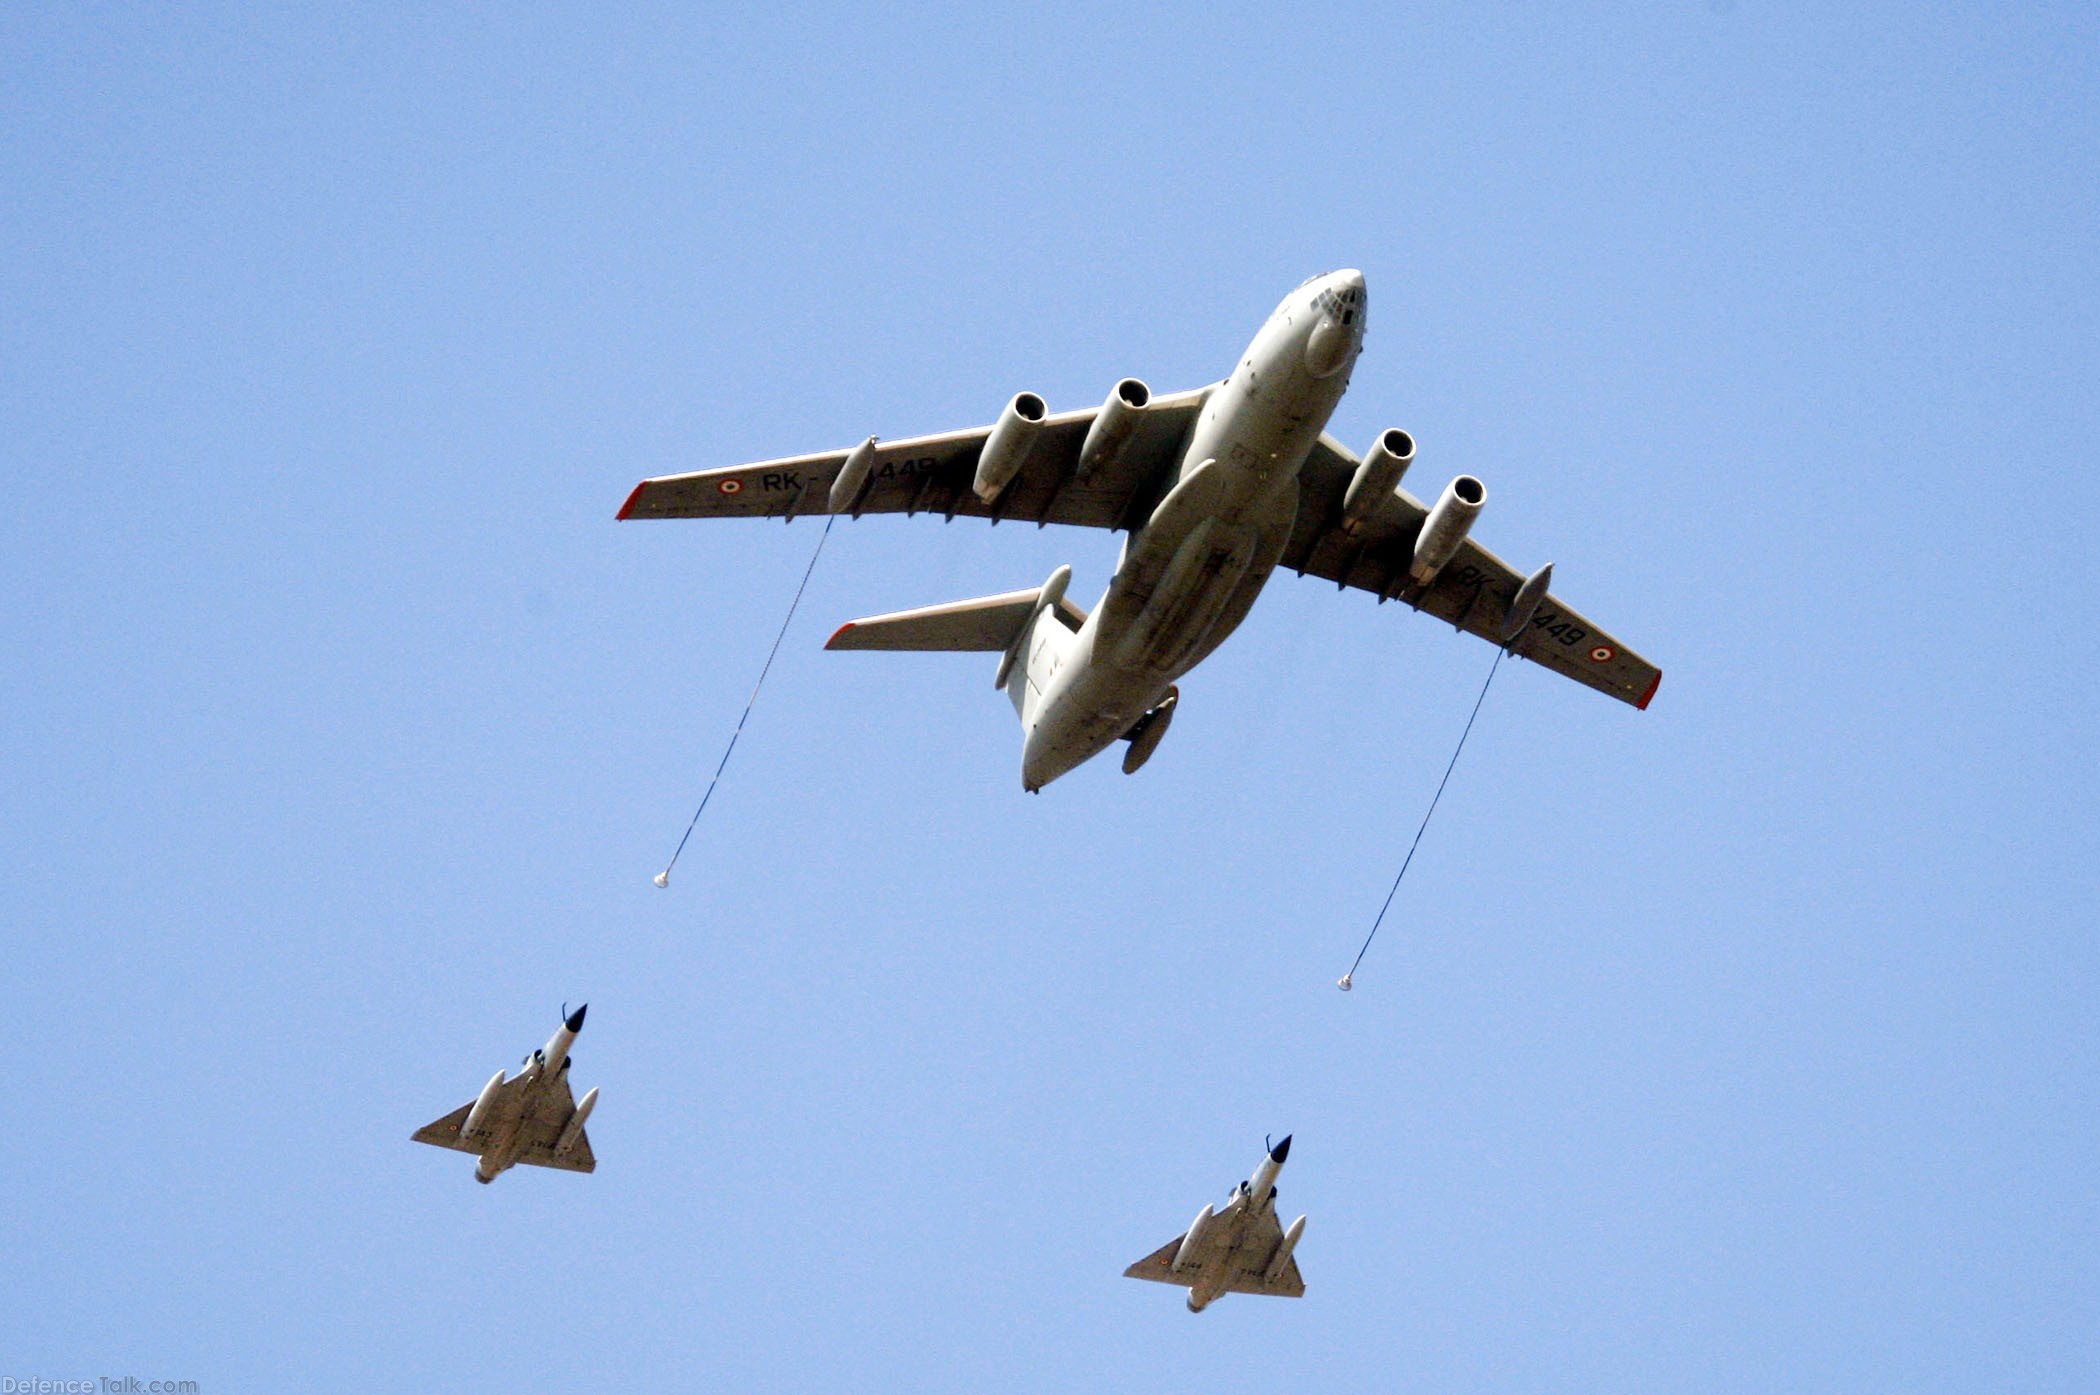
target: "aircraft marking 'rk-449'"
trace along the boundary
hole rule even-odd
[[[1360,458],[1324,432],[1363,344],[1367,290],[1359,272],[1349,269],[1310,279],[1277,306],[1224,382],[1163,397],[1133,377],[1117,382],[1102,407],[1051,415],[1039,395],[1019,392],[991,426],[643,481],[624,503],[620,519],[887,513],[962,515],[1116,529],[1128,534],[1108,590],[1090,613],[1064,597],[1069,567],[1036,588],[874,617],[841,626],[828,648],[998,652],[997,685],[1009,694],[1023,725],[1022,785],[1032,792],[1117,742],[1127,740],[1126,773],[1144,764],[1164,734],[1178,697],[1175,683],[1237,628],[1278,565],[1408,604],[1621,701],[1644,708],[1660,685],[1660,670],[1550,592],[1551,566],[1521,574],[1469,537],[1487,496],[1479,479],[1460,474],[1428,505],[1400,487],[1415,451],[1408,432],[1388,428]]]

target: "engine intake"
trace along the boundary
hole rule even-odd
[[[1083,480],[1095,471],[1111,464],[1129,441],[1150,401],[1151,395],[1148,385],[1135,378],[1124,378],[1115,385],[1090,428],[1081,449],[1075,477]]]
[[[1411,580],[1418,586],[1427,586],[1457,552],[1485,503],[1486,493],[1483,483],[1468,475],[1459,475],[1447,486],[1428,515],[1417,538],[1409,573]]]
[[[1040,433],[1041,425],[1048,413],[1044,398],[1031,392],[1020,392],[1013,397],[996,422],[981,451],[973,482],[973,492],[986,504],[992,504],[1025,465]]]
[[[1415,444],[1409,433],[1396,427],[1383,432],[1365,455],[1351,479],[1344,500],[1341,528],[1351,537],[1359,536],[1374,519],[1378,510],[1391,496],[1414,459]]]

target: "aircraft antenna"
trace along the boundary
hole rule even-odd
[[[692,818],[665,868],[651,879],[659,889],[667,888],[670,875],[711,797],[728,763],[800,603],[837,514],[828,515],[811,557],[751,693],[714,773]]]
[[[1354,970],[1359,967],[1391,905],[1446,787],[1501,662],[1509,649],[1498,647],[1495,657],[1449,762],[1398,873],[1355,960],[1348,971],[1337,982],[1337,987],[1346,992],[1352,990]]]

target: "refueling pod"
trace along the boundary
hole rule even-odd
[[[1514,598],[1501,634],[1502,642],[1506,645],[1512,644],[1523,632],[1548,594],[1554,565],[1549,563],[1541,567],[1523,582]]]
[[[828,498],[829,512],[834,513],[851,512],[856,516],[871,479],[877,437],[870,436],[847,456],[831,486]]]

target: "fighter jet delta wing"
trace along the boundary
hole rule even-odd
[[[1549,592],[1551,567],[1527,577],[1466,535],[1472,518],[1486,498],[1479,482],[1463,475],[1445,491],[1451,502],[1428,508],[1398,485],[1414,447],[1403,431],[1384,432],[1367,464],[1330,436],[1322,434],[1301,475],[1303,494],[1296,527],[1280,565],[1410,605],[1498,645],[1509,643],[1512,652],[1643,710],[1659,688],[1661,670]],[[1439,509],[1438,530],[1427,526]]]
[[[1155,398],[1136,378],[1119,381],[1105,406],[1049,415],[1041,397],[1019,393],[994,425],[867,446],[645,480],[628,497],[617,518],[780,517],[831,513],[935,513],[1116,529],[1144,519],[1170,476],[1210,388]],[[980,462],[993,436],[1000,435],[999,460],[1012,462],[1013,472],[989,504],[974,489]]]
[[[499,1069],[474,1100],[413,1133],[411,1140],[479,1155],[475,1179],[486,1184],[515,1163],[588,1173],[595,1169],[595,1160],[584,1126],[598,1098],[596,1086],[578,1104],[568,1082],[569,1050],[582,1026],[587,1006],[567,1015],[546,1047],[525,1058],[524,1069],[510,1079]]]
[[[1188,1309],[1198,1313],[1225,1292],[1302,1298],[1306,1288],[1293,1254],[1307,1221],[1301,1214],[1287,1230],[1280,1226],[1274,1206],[1274,1180],[1288,1154],[1291,1140],[1288,1136],[1266,1153],[1253,1178],[1238,1185],[1225,1205],[1215,1211],[1206,1204],[1187,1231],[1127,1268],[1124,1276],[1191,1288]]]

